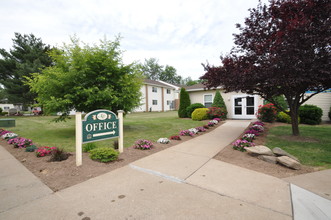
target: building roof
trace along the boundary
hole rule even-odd
[[[200,83],[190,86],[185,86],[183,87],[187,90],[185,91],[199,91],[208,90],[208,89],[204,84]],[[217,87],[216,89],[220,89],[222,87]],[[216,88],[213,88],[211,89],[215,89]]]
[[[175,89],[176,86],[169,83],[164,82],[160,81],[152,80],[148,79],[144,79],[144,83],[149,85],[153,85],[157,86],[170,88]]]

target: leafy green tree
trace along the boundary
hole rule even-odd
[[[24,107],[34,102],[35,95],[30,90],[29,86],[24,85],[25,77],[30,77],[32,73],[40,73],[40,69],[49,66],[53,63],[47,53],[52,50],[49,45],[45,45],[40,38],[36,38],[33,34],[27,35],[22,35],[18,33],[15,33],[15,37],[13,40],[13,48],[8,52],[4,49],[0,49],[0,53],[2,57],[0,60],[0,82],[4,87],[4,91],[10,103],[23,103]]]
[[[158,60],[155,58],[151,58],[149,59],[145,59],[145,63],[143,64],[139,64],[138,66],[142,72],[145,77],[152,80],[158,80],[159,78],[159,76],[163,70],[163,66],[158,64]]]
[[[190,77],[188,77],[181,80],[181,82],[182,85],[190,86],[201,83],[204,81],[200,79],[198,80],[194,80]]]
[[[216,107],[223,108],[224,112],[225,110],[225,114],[224,118],[228,117],[227,116],[227,108],[223,98],[222,95],[221,95],[219,90],[217,90],[215,94],[214,101],[213,99],[212,107]]]
[[[166,65],[165,69],[161,72],[159,76],[159,80],[173,84],[180,84],[182,77],[178,75],[177,76],[177,72],[175,68],[171,66],[167,65]]]
[[[7,96],[4,89],[1,87],[1,84],[0,87],[0,103],[3,103],[7,101]]]
[[[59,50],[53,50],[50,54],[54,62],[54,66],[43,69],[41,74],[36,73],[28,80],[28,84],[33,92],[37,93],[37,101],[42,104],[46,113],[57,112],[65,113],[59,119],[65,118],[70,110],[74,109],[80,111],[89,112],[98,109],[107,109],[115,112],[119,110],[129,111],[138,106],[140,101],[140,89],[142,82],[142,78],[140,73],[134,64],[125,65],[122,61],[119,38],[118,37],[112,42],[107,40],[101,41],[100,45],[88,46],[81,47],[79,40],[73,38],[71,44],[65,45]]]
[[[187,112],[186,110],[188,106],[190,106],[191,103],[188,92],[184,89],[186,88],[181,88],[180,95],[180,104],[178,112],[178,116],[181,118],[183,118],[188,117]]]
[[[173,84],[180,84],[182,79],[182,77],[178,75],[177,76],[177,71],[174,67],[167,65],[165,67],[162,65],[158,64],[158,60],[155,58],[151,58],[149,59],[145,59],[145,63],[143,64],[139,64],[138,66],[139,68],[142,72],[145,77],[152,80],[160,80]]]

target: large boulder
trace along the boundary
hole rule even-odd
[[[287,156],[299,162],[299,159],[296,157],[290,154],[284,150],[280,148],[276,147],[274,148],[272,149],[274,150],[272,150],[274,154],[276,154],[278,156]]]
[[[274,154],[271,149],[267,147],[262,145],[257,145],[259,146],[249,147],[245,148],[249,154],[258,155],[265,155],[274,156]]]
[[[279,163],[283,165],[292,169],[298,170],[301,169],[301,164],[297,161],[287,156],[279,156],[281,157],[277,157],[278,164]]]
[[[260,156],[259,154],[258,159],[260,159],[264,161],[269,163],[276,164],[277,162],[277,157],[275,156],[261,155]]]

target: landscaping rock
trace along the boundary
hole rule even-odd
[[[279,163],[292,169],[298,170],[301,169],[301,164],[297,161],[287,156],[281,156],[276,158]]]
[[[296,157],[290,154],[284,150],[280,148],[277,147],[272,150],[274,154],[276,154],[278,156],[287,156],[299,162],[299,159]]]
[[[265,155],[274,156],[273,152],[268,147],[261,145],[257,145],[259,146],[249,147],[245,148],[249,154],[258,155]]]
[[[275,156],[259,155],[258,158],[259,159],[263,160],[264,161],[269,163],[276,164],[277,162],[277,157]]]

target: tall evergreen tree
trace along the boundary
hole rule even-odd
[[[222,95],[221,95],[219,90],[217,90],[212,104],[212,107],[216,107],[223,108],[225,111],[225,116],[224,116],[226,119],[227,115],[227,108],[223,98]]]
[[[33,34],[27,35],[22,35],[18,33],[15,33],[15,37],[13,40],[13,48],[8,52],[4,49],[0,49],[0,82],[3,86],[8,98],[8,102],[15,103],[23,103],[25,106],[29,104],[33,103],[35,96],[30,90],[29,86],[25,85],[25,77],[30,77],[32,73],[40,73],[41,69],[44,67],[50,66],[52,63],[51,59],[47,54],[51,49],[50,45],[45,45],[40,38],[36,38]]]
[[[191,103],[188,92],[184,89],[186,88],[181,88],[180,95],[180,104],[178,112],[178,116],[181,118],[190,117],[187,114],[186,108],[189,106],[190,106]]]

